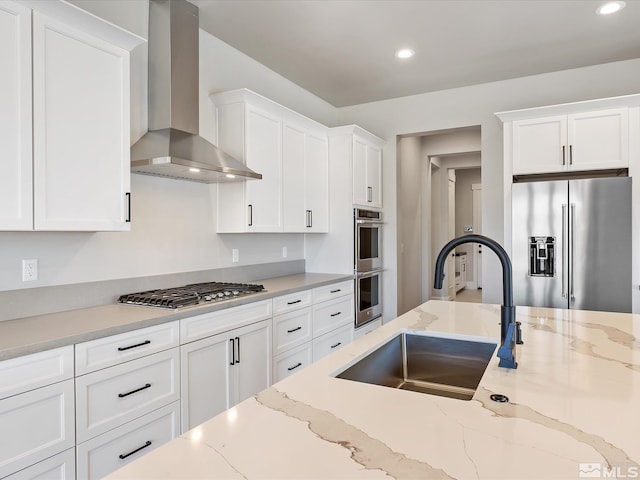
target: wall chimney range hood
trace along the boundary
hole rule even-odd
[[[242,163],[198,135],[199,125],[199,8],[185,0],[149,0],[149,29],[148,52],[149,60],[148,83],[148,132],[131,147],[131,172],[208,183],[261,179],[262,175],[249,169]]]

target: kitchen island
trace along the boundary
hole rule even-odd
[[[323,479],[336,478],[571,479],[585,477],[636,478],[640,472],[640,319],[638,315],[522,307],[517,308],[517,320],[522,322],[524,344],[517,348],[518,369],[501,369],[494,354],[471,402],[340,379],[332,376],[402,330],[438,332],[469,335],[498,342],[500,307],[494,305],[430,301],[219,415],[110,475],[109,479],[182,478],[256,478]],[[489,398],[493,392],[509,396],[509,403],[496,403]]]

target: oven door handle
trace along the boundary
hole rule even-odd
[[[371,219],[364,220],[356,219],[355,223],[360,226],[378,226],[383,225],[384,222],[380,221],[371,220]]]
[[[379,274],[383,272],[385,270],[381,268],[365,272],[356,272],[356,278],[358,279],[371,277]]]

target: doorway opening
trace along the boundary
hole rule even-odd
[[[457,248],[448,261],[443,290],[432,289],[435,258],[444,244],[453,238],[468,233],[482,233],[481,204],[482,199],[481,162],[481,126],[475,126],[447,130],[402,136],[398,140],[397,182],[398,202],[397,208],[398,256],[398,314],[403,313],[430,299],[452,300],[481,302],[482,272],[481,250],[476,245],[467,244]]]

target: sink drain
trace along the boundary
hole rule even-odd
[[[501,394],[492,394],[491,396],[490,394],[490,399],[496,402],[503,403],[509,402],[509,398],[505,395]]]

